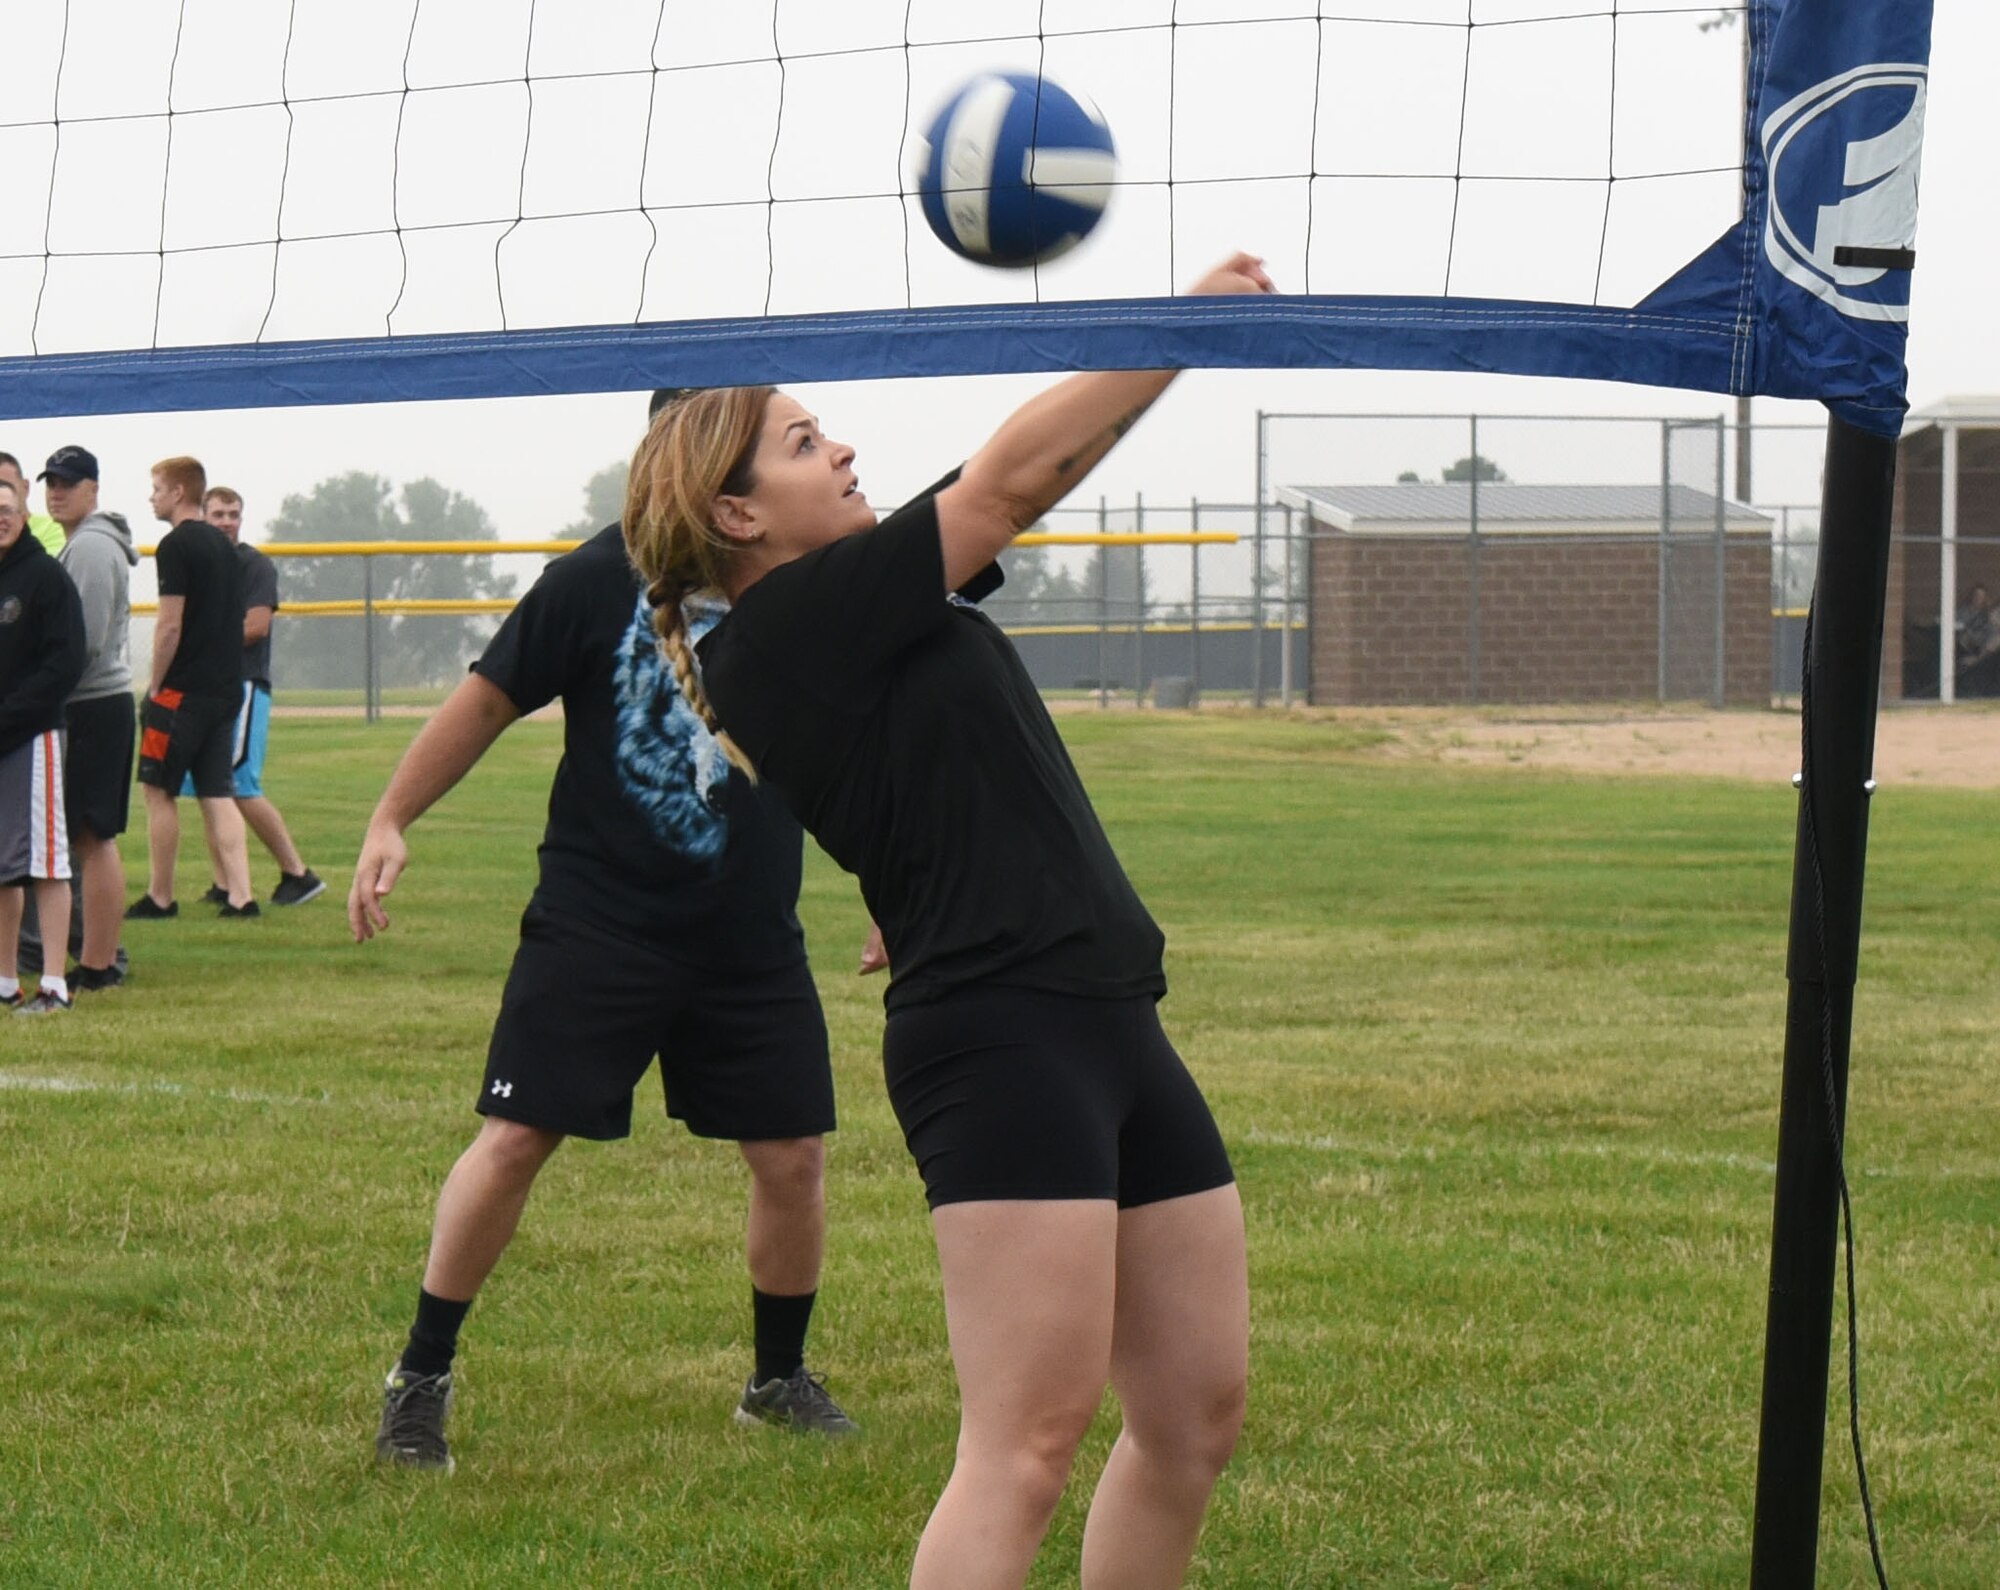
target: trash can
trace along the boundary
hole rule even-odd
[[[1193,689],[1191,680],[1188,676],[1165,675],[1154,678],[1152,690],[1152,704],[1156,709],[1185,709],[1193,706]]]

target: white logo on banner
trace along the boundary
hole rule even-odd
[[[1907,250],[1914,242],[1928,69],[1918,64],[1878,64],[1858,68],[1818,84],[1767,117],[1761,131],[1771,190],[1764,245],[1772,265],[1788,278],[1852,318],[1900,322],[1908,319],[1907,287],[1901,298],[1859,295],[1889,273],[1880,263],[1835,263],[1839,249]],[[1822,118],[1836,117],[1831,133],[1838,137],[1840,119],[1851,119],[1866,98],[1888,91],[1908,100],[1906,113],[1884,132],[1846,140],[1837,185],[1829,191],[1823,162],[1812,158],[1820,140],[1797,141]]]

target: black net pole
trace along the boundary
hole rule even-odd
[[[1790,992],[1784,1057],[1751,1582],[1752,1590],[1809,1590],[1815,1579],[1824,1448],[1851,1012],[1858,950],[1896,451],[1896,445],[1831,418],[1824,477],[1822,533],[1804,688],[1802,762],[1788,962]]]

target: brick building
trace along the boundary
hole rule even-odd
[[[1961,654],[1951,627],[1976,586],[1984,585],[1990,600],[2000,600],[2000,396],[1953,399],[1909,414],[1899,448],[1884,633],[1883,690],[1887,699],[1940,699],[1941,663],[1948,645],[1953,657],[1948,698],[2000,695],[2000,657],[1967,660]],[[1954,490],[1946,491],[1948,473]]]
[[[1687,486],[1545,486],[1480,481],[1475,509],[1472,483],[1293,487],[1279,497],[1307,517],[1309,541],[1310,701],[1325,705],[1681,699],[1766,704],[1771,698],[1771,521],[1766,515]]]

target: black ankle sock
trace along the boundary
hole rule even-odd
[[[767,1294],[753,1286],[753,1314],[755,1349],[754,1383],[761,1385],[773,1379],[788,1379],[802,1368],[804,1343],[817,1292],[788,1296]]]
[[[459,1332],[472,1302],[441,1299],[420,1288],[416,1318],[400,1362],[401,1367],[420,1377],[442,1374],[450,1369],[455,1353]]]

